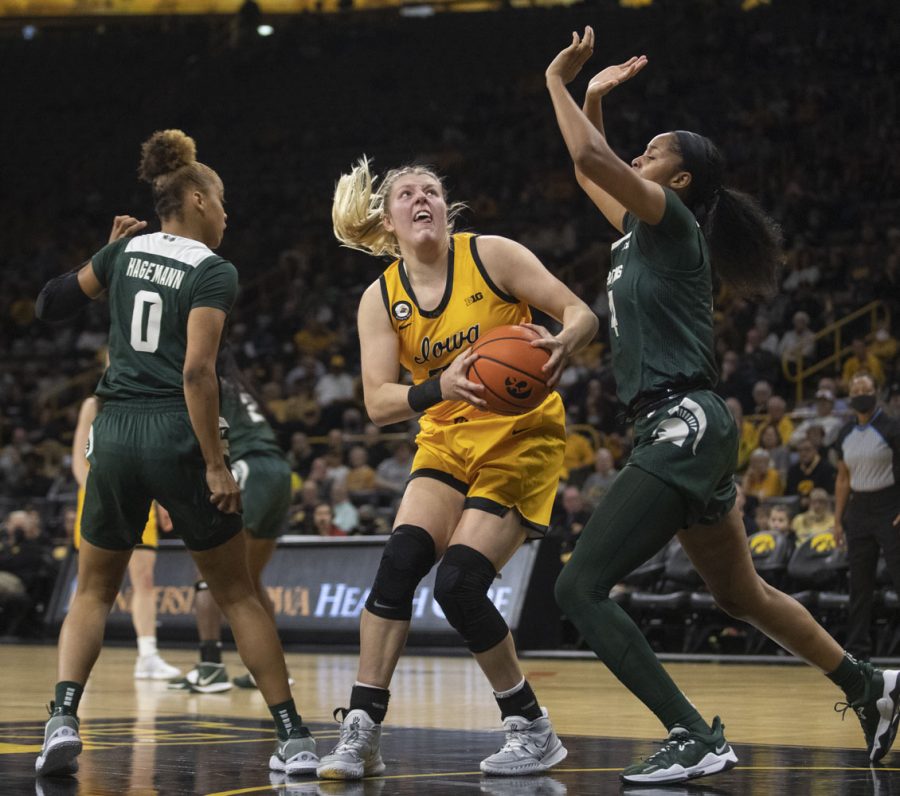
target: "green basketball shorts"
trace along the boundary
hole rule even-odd
[[[190,550],[206,550],[221,545],[240,531],[243,525],[241,515],[221,513],[209,500],[205,465],[183,399],[156,399],[146,401],[106,402],[91,427],[87,455],[90,464],[82,521],[82,536],[95,546],[112,550],[128,550],[139,544],[151,502],[154,498],[170,513],[174,529]]]
[[[709,390],[697,390],[678,397],[638,419],[635,424],[635,445],[627,466],[635,466],[655,476],[681,493],[687,504],[685,527],[698,523],[713,524],[726,515],[734,505],[736,494],[734,479],[739,439],[737,429],[729,409],[721,398]]]
[[[278,455],[260,453],[248,455],[232,463],[232,473],[241,489],[243,510],[243,524],[252,537],[262,539],[273,539],[278,537],[284,528],[291,501],[291,469],[286,460]]]

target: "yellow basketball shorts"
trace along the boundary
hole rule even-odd
[[[523,415],[507,416],[478,412],[438,422],[425,414],[420,420],[420,431],[416,438],[417,450],[412,466],[410,478],[426,477],[438,480],[456,489],[466,496],[465,508],[475,508],[503,517],[512,507],[517,510],[532,538],[543,536],[547,530],[558,486],[565,448],[565,413],[559,393],[554,392],[537,408]]]

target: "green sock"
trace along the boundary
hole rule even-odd
[[[621,682],[657,716],[668,730],[678,725],[699,733],[710,733],[711,729],[662,666],[640,630],[624,610],[608,597],[610,589],[630,572],[665,546],[683,524],[686,504],[678,492],[654,476],[636,467],[627,466],[620,474],[582,531],[570,561],[565,566],[556,584],[557,601],[569,620],[574,623],[591,648]]]
[[[277,733],[280,740],[287,740],[292,733],[297,734],[309,734],[307,729],[302,726],[302,721],[300,716],[297,712],[294,700],[290,699],[287,701],[276,705],[268,706],[273,717],[275,724]]]
[[[69,715],[77,715],[80,700],[84,690],[84,686],[78,683],[71,681],[61,681],[56,684],[55,690],[54,711]]]
[[[847,701],[852,704],[864,698],[866,690],[866,680],[857,660],[846,652],[843,659],[837,669],[825,675],[839,687],[843,690],[847,697]]]

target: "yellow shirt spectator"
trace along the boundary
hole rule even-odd
[[[591,443],[585,436],[577,432],[567,433],[567,438],[561,475],[562,480],[568,479],[571,470],[593,465],[595,452]]]

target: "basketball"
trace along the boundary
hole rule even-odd
[[[478,340],[471,350],[480,356],[469,368],[467,376],[470,380],[485,387],[484,398],[490,411],[506,415],[517,415],[530,411],[544,401],[550,391],[541,368],[549,360],[550,354],[546,349],[531,346],[531,341],[539,338],[538,334],[524,327],[505,325],[493,329]]]

